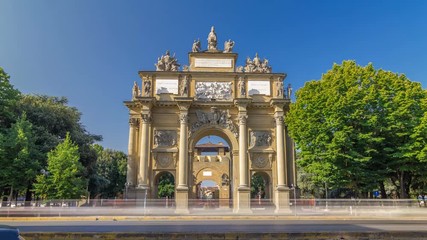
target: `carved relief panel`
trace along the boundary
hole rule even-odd
[[[252,153],[250,154],[251,168],[254,169],[267,169],[271,168],[271,164],[273,155],[268,153]]]
[[[177,132],[173,130],[155,130],[154,133],[154,146],[175,146],[177,142]]]
[[[201,100],[209,100],[213,99],[218,100],[231,100],[232,98],[232,83],[230,82],[196,82],[195,90],[196,92],[196,99]]]
[[[155,160],[155,164],[154,167],[158,169],[164,169],[175,168],[176,162],[176,153],[155,153],[154,156]]]
[[[257,147],[270,147],[272,143],[272,135],[270,131],[251,131],[250,133],[249,144],[250,148]]]
[[[215,107],[211,107],[211,111],[209,112],[205,112],[201,110],[196,110],[197,121],[193,124],[191,125],[190,134],[190,135],[204,126],[209,125],[218,125],[225,128],[229,130],[237,137],[238,137],[238,129],[231,118],[231,114],[230,114],[229,110],[220,110]]]

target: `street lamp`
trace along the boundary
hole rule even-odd
[[[291,185],[291,190],[292,188],[294,195],[293,193],[294,197],[294,205],[295,213],[294,213],[296,217],[297,213],[296,198],[296,188],[292,183]]]
[[[327,182],[325,182],[325,204],[326,206],[325,211],[328,211],[328,193]]]
[[[131,184],[132,183],[126,182],[125,185],[125,199],[128,199],[128,189]]]

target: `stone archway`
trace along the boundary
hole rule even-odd
[[[199,184],[203,181],[208,180],[214,181],[217,185],[218,189],[218,207],[231,207],[231,200],[235,198],[233,192],[233,170],[235,165],[233,160],[238,156],[238,152],[233,149],[237,147],[237,141],[235,135],[229,130],[217,125],[207,125],[192,134],[189,143],[189,153],[191,162],[190,167],[190,172],[192,172],[192,181],[193,185],[191,189],[190,198],[197,199],[198,197],[200,186]],[[216,155],[205,156],[200,154],[196,145],[204,136],[213,136],[211,135],[219,137],[225,141],[228,149],[229,147],[228,153],[225,151]],[[211,147],[220,147],[223,145],[207,144]]]
[[[230,190],[229,198],[233,199],[233,210],[237,213],[250,213],[251,190],[250,181],[251,173],[255,171],[264,171],[269,173],[272,187],[271,193],[277,213],[289,213],[289,185],[296,185],[295,158],[294,144],[284,124],[284,116],[289,109],[291,89],[289,85],[285,95],[284,88],[285,73],[272,72],[267,60],[261,61],[257,54],[253,60],[247,59],[246,66],[237,66],[238,54],[228,50],[209,49],[208,51],[194,51],[189,54],[188,67],[180,71],[177,59],[168,52],[159,58],[154,71],[139,71],[141,89],[136,81],[132,88],[132,98],[124,103],[129,109],[129,134],[126,188],[127,198],[143,199],[154,195],[155,179],[156,172],[168,171],[174,174],[176,183],[175,196],[177,213],[189,213],[188,204],[194,196],[195,174],[194,152],[195,145],[200,138],[209,134],[219,136],[226,140],[231,148],[228,171],[220,185],[228,186]],[[198,168],[207,167],[207,163],[200,163]],[[211,167],[217,162],[211,162]]]

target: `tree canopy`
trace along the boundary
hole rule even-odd
[[[32,197],[33,184],[36,180],[36,176],[40,171],[48,168],[48,155],[62,143],[68,137],[77,147],[78,156],[77,160],[84,167],[79,170],[79,176],[92,193],[94,197],[98,190],[103,187],[98,179],[103,179],[117,185],[122,185],[120,190],[119,187],[111,188],[106,196],[115,195],[110,191],[120,191],[125,185],[115,179],[115,174],[103,175],[98,169],[98,156],[93,144],[102,139],[99,135],[90,134],[81,123],[81,114],[76,108],[69,106],[67,98],[41,95],[22,94],[11,84],[9,75],[0,68],[0,163],[2,167],[0,171],[0,195],[14,197],[21,196],[25,193],[26,201],[30,201]],[[120,181],[124,173],[122,161],[117,160],[119,176]],[[62,197],[58,195],[52,195],[53,189],[44,189],[45,197]],[[123,154],[111,150],[112,158],[121,159]],[[40,184],[41,178],[49,176],[43,174],[38,176]],[[104,159],[104,152],[100,159]],[[44,183],[49,183],[49,179]]]
[[[101,146],[96,144],[92,147],[96,150],[97,156],[94,179],[91,181],[95,182],[97,187],[94,192],[95,196],[103,198],[112,198],[117,197],[118,193],[123,193],[123,189],[125,188],[126,179],[127,161],[127,155],[123,152],[110,149],[105,149]]]
[[[16,115],[15,114],[15,110],[16,104],[20,96],[20,92],[16,89],[13,86],[10,82],[10,78],[8,74],[0,67],[0,131],[5,129],[9,127],[15,120]]]
[[[43,171],[40,175],[37,176],[37,183],[34,184],[35,192],[45,198],[52,199],[79,199],[83,195],[86,188],[86,182],[83,176],[83,167],[79,161],[80,155],[79,157],[78,146],[71,141],[69,133],[67,134],[63,142],[57,145],[55,149],[48,153],[47,171]]]
[[[361,194],[379,188],[385,198],[384,182],[389,181],[394,185],[399,196],[403,198],[409,197],[410,190],[417,191],[425,186],[419,178],[427,178],[421,174],[426,173],[426,129],[427,93],[422,88],[420,83],[410,81],[405,75],[383,70],[376,70],[371,63],[363,67],[358,65],[353,61],[344,61],[341,65],[335,64],[320,80],[307,82],[296,94],[296,101],[291,105],[286,121],[290,134],[295,141],[300,152],[299,166],[303,167],[306,172],[311,174],[313,180],[319,183],[326,182],[337,188],[345,188],[356,189]]]

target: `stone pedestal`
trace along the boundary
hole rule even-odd
[[[187,187],[177,187],[176,192],[175,200],[176,204],[176,208],[175,213],[180,214],[189,214],[188,205],[188,196],[189,196]]]
[[[280,214],[291,214],[292,212],[290,208],[289,201],[289,193],[290,189],[287,187],[280,186],[275,189],[275,200],[276,208],[275,213]]]
[[[250,206],[250,199],[251,201],[250,194],[250,188],[248,187],[240,187],[238,188],[237,199],[237,206],[235,206],[235,208],[234,212],[240,214],[248,214],[252,213]]]
[[[149,207],[146,205],[146,201],[150,198],[149,193],[149,187],[143,187],[139,186],[141,187],[136,187],[134,191],[135,191],[136,199],[138,199],[137,203],[136,201],[136,206],[141,207]]]

